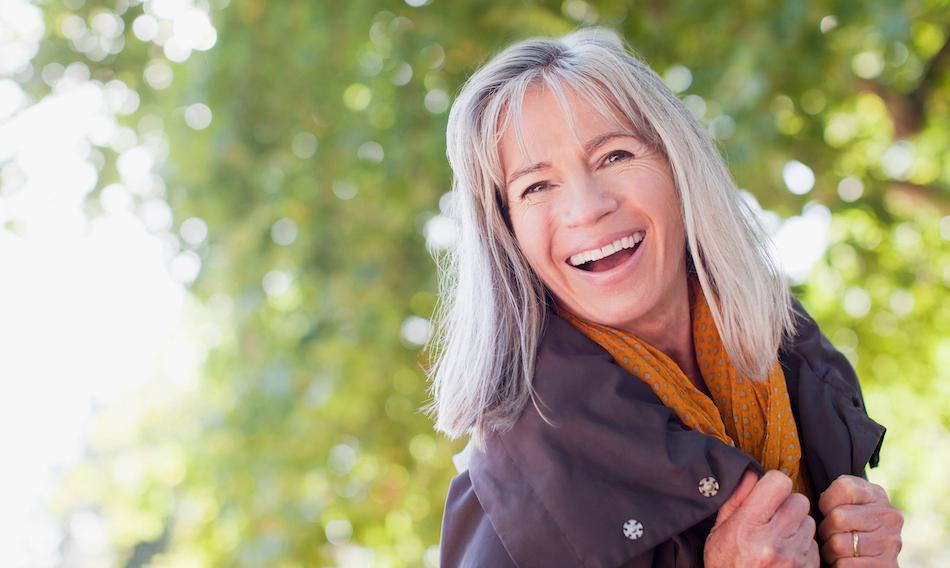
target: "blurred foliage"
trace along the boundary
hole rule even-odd
[[[879,469],[870,473],[889,489],[895,502],[927,524],[907,527],[939,538],[950,519],[950,489],[945,482],[950,444],[950,307],[946,291],[949,282],[950,86],[948,82],[950,7],[940,0],[669,2],[498,1],[362,2],[214,0],[210,7],[218,43],[180,62],[169,62],[160,44],[136,38],[132,22],[159,2],[74,1],[43,3],[48,35],[34,64],[83,62],[97,81],[120,80],[140,94],[139,108],[121,120],[141,137],[165,142],[169,156],[158,168],[177,223],[194,216],[207,222],[209,237],[197,250],[203,269],[191,288],[216,329],[200,383],[192,392],[154,395],[102,413],[83,465],[71,472],[59,502],[65,515],[88,510],[106,517],[119,563],[129,566],[200,566],[435,565],[443,500],[454,469],[450,458],[464,443],[439,438],[418,408],[426,401],[422,354],[402,327],[431,315],[438,286],[424,231],[451,179],[444,155],[444,127],[451,96],[470,72],[509,42],[531,35],[559,34],[595,22],[618,29],[656,71],[681,87],[680,94],[715,135],[739,185],[781,217],[800,214],[805,203],[820,203],[832,212],[829,249],[805,283],[794,288],[831,339],[856,363],[871,414],[889,428]],[[63,21],[73,13],[87,22],[108,9],[124,21],[124,48],[108,56],[87,57],[63,33]],[[817,175],[813,191],[796,196],[783,185],[782,167],[793,158],[807,164]],[[208,128],[189,128],[184,114],[194,103],[206,103],[214,115]],[[103,147],[100,188],[118,180],[115,152]],[[167,65],[174,77],[166,88],[153,88],[144,74]],[[37,72],[24,85],[36,98],[51,91]],[[934,552],[923,538],[914,549],[918,563]]]

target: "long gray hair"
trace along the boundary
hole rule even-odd
[[[518,123],[523,96],[531,88],[541,83],[562,94],[565,86],[578,92],[606,114],[620,112],[645,140],[658,146],[670,162],[679,196],[687,244],[686,258],[698,278],[729,357],[742,375],[758,380],[765,379],[782,343],[794,334],[790,295],[774,257],[771,243],[752,208],[743,200],[705,129],[653,71],[629,51],[614,31],[589,27],[560,38],[533,38],[511,45],[472,75],[464,85],[450,111],[447,129],[447,155],[453,174],[449,215],[457,222],[458,238],[453,249],[439,259],[441,299],[436,315],[437,328],[429,347],[436,357],[429,371],[433,399],[423,411],[436,414],[436,429],[455,439],[469,433],[478,448],[484,449],[483,439],[490,431],[510,429],[530,399],[541,414],[532,384],[536,354],[545,324],[547,307],[545,287],[529,267],[506,220],[503,174],[498,141],[511,116]]]

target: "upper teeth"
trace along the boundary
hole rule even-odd
[[[632,235],[621,238],[600,248],[582,252],[570,257],[568,262],[573,266],[578,266],[587,262],[601,259],[623,249],[632,248],[643,239],[645,235],[645,231],[638,231]]]

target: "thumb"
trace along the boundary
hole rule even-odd
[[[718,512],[714,528],[724,523],[738,510],[757,484],[759,477],[757,473],[750,468],[745,471],[738,485],[730,497],[723,503]]]

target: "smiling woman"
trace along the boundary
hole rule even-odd
[[[523,161],[534,162],[510,177],[505,190],[506,212],[519,247],[531,269],[563,308],[585,319],[636,332],[652,344],[668,348],[672,321],[688,321],[686,294],[685,236],[673,174],[666,158],[658,148],[645,142],[619,114],[603,115],[574,91],[555,91],[542,85],[526,94],[518,129],[504,129],[499,149],[504,171]],[[679,352],[690,354],[688,326],[677,326],[685,332],[679,339],[685,340]]]
[[[557,39],[532,39],[510,47],[471,76],[452,107],[446,132],[459,240],[446,266],[432,379],[437,428],[453,437],[470,435],[469,459],[450,486],[443,522],[441,566],[813,566],[819,563],[818,530],[824,562],[861,555],[892,563],[900,546],[900,516],[881,489],[866,482],[864,467],[876,465],[884,430],[864,413],[859,383],[846,359],[834,350],[787,288],[773,260],[769,239],[741,197],[704,129],[648,66],[627,53],[615,33],[594,27]]]

